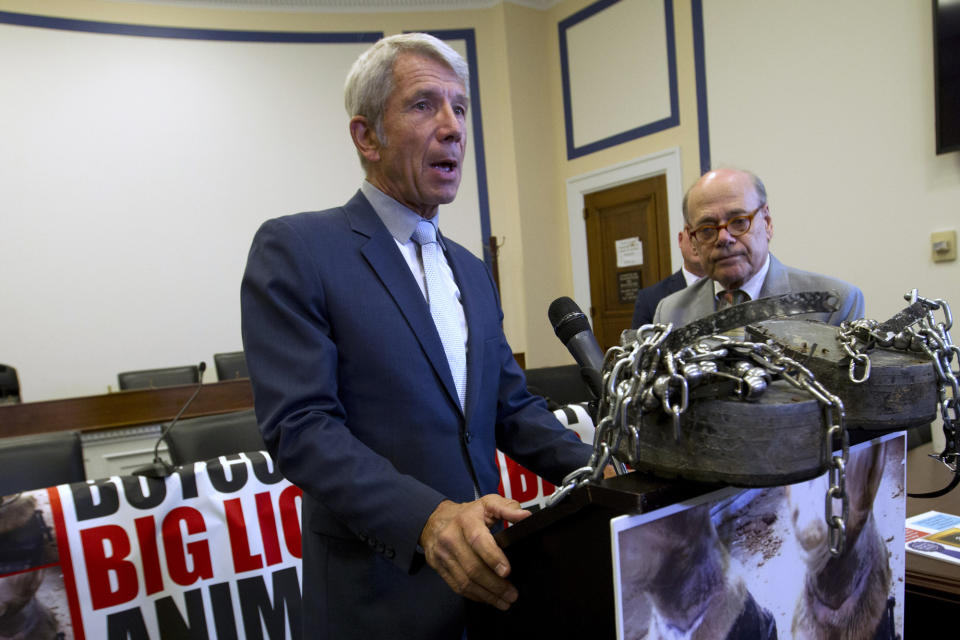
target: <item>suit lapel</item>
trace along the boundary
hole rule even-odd
[[[770,254],[770,265],[760,292],[760,297],[767,297],[790,293],[789,277],[786,269],[780,261]]]
[[[696,297],[685,322],[688,323],[705,316],[714,313],[716,310],[714,287],[713,282],[709,277],[705,277],[693,285]]]
[[[399,308],[432,366],[455,405],[459,408],[459,399],[444,349],[426,301],[411,273],[393,238],[362,194],[357,193],[344,209],[352,230],[369,238],[361,247],[361,252]]]

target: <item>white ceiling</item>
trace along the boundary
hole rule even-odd
[[[282,11],[335,12],[350,13],[460,10],[486,8],[505,2],[542,10],[550,9],[561,0],[114,0],[119,2],[200,7],[211,7],[231,9]]]

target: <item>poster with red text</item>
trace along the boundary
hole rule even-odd
[[[0,638],[55,638],[59,640],[172,640],[195,638],[287,640],[301,637],[301,490],[283,478],[265,452],[247,452],[176,468],[167,479],[121,476],[0,496]],[[554,490],[554,486],[497,452],[501,473],[501,492],[536,510]],[[569,406],[556,414],[586,442],[592,441],[592,422],[583,407]]]
[[[20,511],[33,511],[39,523],[22,537],[37,539],[36,559],[24,567],[6,566],[0,596],[18,604],[24,628],[52,629],[53,634],[40,636],[85,639],[272,638],[300,637],[300,490],[281,477],[266,453],[252,452],[180,467],[166,480],[126,475],[17,495]]]

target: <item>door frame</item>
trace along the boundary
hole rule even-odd
[[[574,287],[574,299],[588,317],[591,304],[586,226],[583,215],[585,195],[608,188],[662,174],[666,176],[669,228],[671,243],[682,228],[682,199],[683,195],[680,150],[678,146],[645,156],[570,178],[566,182],[571,265]],[[674,270],[678,269],[682,261],[678,251],[671,250],[671,265]]]

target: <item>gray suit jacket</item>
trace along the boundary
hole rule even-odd
[[[761,298],[795,292],[831,290],[838,291],[840,298],[838,311],[830,313],[812,313],[794,317],[816,320],[837,326],[843,321],[862,318],[864,313],[864,300],[862,292],[856,287],[838,279],[785,266],[771,254],[769,270],[760,292]],[[654,322],[660,324],[673,323],[676,328],[715,312],[715,297],[713,281],[709,278],[704,278],[691,286],[683,289],[661,300],[654,315]]]

